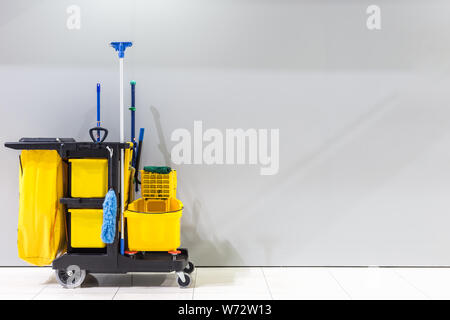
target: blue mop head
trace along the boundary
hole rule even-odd
[[[115,228],[116,224],[117,204],[117,200],[116,195],[113,189],[110,189],[106,195],[103,204],[103,221],[101,233],[101,238],[104,243],[113,243],[114,241],[116,231]]]

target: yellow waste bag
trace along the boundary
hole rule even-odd
[[[20,258],[34,265],[42,266],[50,264],[57,256],[65,251],[66,245],[66,231],[63,205],[59,203],[59,199],[64,196],[66,188],[66,165],[55,150],[23,150],[20,159],[20,184],[18,234],[18,254]]]

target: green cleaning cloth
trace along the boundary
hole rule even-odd
[[[163,166],[144,166],[144,171],[149,172],[163,174],[167,174],[171,172],[173,170],[169,167]]]

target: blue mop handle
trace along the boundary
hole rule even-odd
[[[102,126],[100,124],[100,83],[97,83],[97,127],[98,127]],[[97,131],[97,142],[101,141],[100,140],[100,131]]]
[[[143,140],[144,134],[144,128],[140,128],[139,140],[140,144]]]
[[[125,244],[124,239],[125,238],[121,237],[120,242],[120,254],[123,255],[125,254]]]
[[[100,83],[97,83],[97,127],[100,127]],[[100,142],[100,131],[97,131],[97,142]]]

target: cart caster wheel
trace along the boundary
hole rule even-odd
[[[188,266],[186,266],[186,267],[183,271],[184,273],[191,274],[195,269],[194,264],[192,262],[188,262]]]
[[[56,278],[59,284],[60,284],[65,288],[75,288],[81,286],[81,285],[84,281],[86,276],[86,270],[82,269],[78,268],[80,267],[76,265],[72,265],[70,266],[69,266],[65,269],[59,270],[55,270],[56,276]]]
[[[178,277],[177,281],[179,286],[182,287],[188,287],[190,283],[191,280],[189,275],[185,273],[178,273]]]

